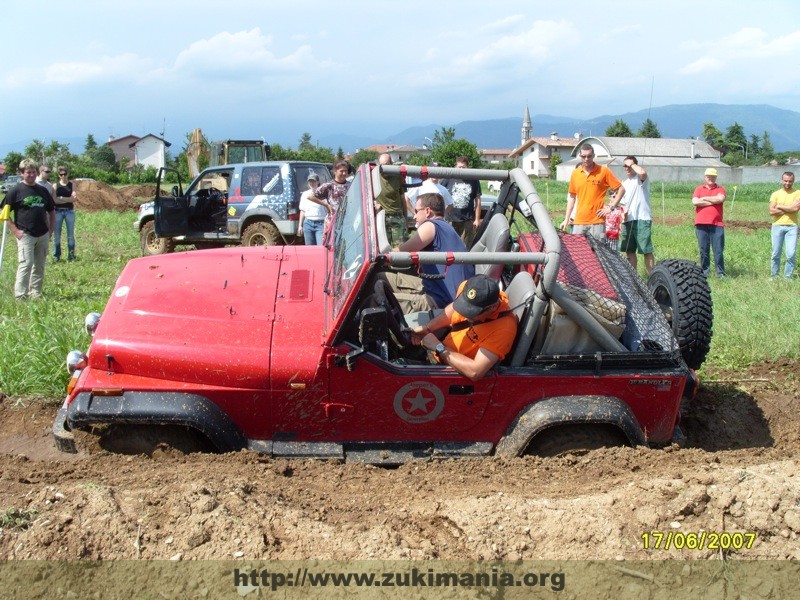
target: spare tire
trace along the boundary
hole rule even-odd
[[[648,279],[648,286],[670,325],[677,340],[684,360],[690,368],[697,369],[702,365],[709,351],[712,337],[713,305],[710,288],[700,267],[692,261],[680,259],[669,259],[660,262],[655,266]]]

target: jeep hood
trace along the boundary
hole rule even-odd
[[[298,345],[313,343],[319,349],[323,318],[322,280],[314,274],[324,273],[325,255],[321,247],[253,247],[185,252],[131,260],[123,270],[102,316],[89,351],[89,367],[153,379],[235,388],[270,389],[270,371],[275,323],[293,319],[293,329],[306,339],[291,340]]]

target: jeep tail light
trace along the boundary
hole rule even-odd
[[[287,203],[287,210],[288,220],[293,221],[299,221],[299,207],[291,203]]]

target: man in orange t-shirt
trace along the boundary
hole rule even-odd
[[[456,299],[426,325],[415,329],[412,339],[416,345],[421,345],[435,354],[440,363],[451,366],[464,376],[474,381],[482,379],[494,365],[505,357],[512,347],[517,331],[517,318],[511,313],[506,294],[500,291],[498,283],[485,275],[477,275],[462,283],[458,290]],[[442,343],[433,332],[449,328],[452,329]]]
[[[624,194],[624,189],[618,179],[607,167],[599,165],[594,162],[594,148],[589,144],[582,144],[579,154],[582,162],[581,167],[573,170],[570,178],[568,199],[565,220],[561,223],[560,230],[565,230],[577,201],[577,207],[572,230],[572,234],[588,234],[599,240],[605,240],[605,218],[599,214],[605,204],[606,192],[610,189],[615,192],[614,204],[618,204]]]

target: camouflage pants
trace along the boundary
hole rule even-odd
[[[386,215],[386,232],[389,243],[392,248],[396,248],[405,241],[409,239],[409,234],[406,217],[402,215]]]

